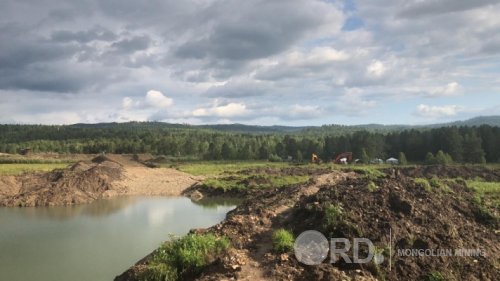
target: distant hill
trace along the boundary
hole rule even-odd
[[[431,125],[431,127],[436,127],[457,126],[476,126],[487,125],[496,127],[500,127],[500,116],[478,116],[480,117],[475,117],[467,120],[461,121],[457,121],[448,123]]]
[[[340,135],[360,131],[378,132],[383,133],[405,130],[406,129],[424,129],[445,127],[454,126],[477,126],[486,125],[500,127],[500,116],[481,116],[466,120],[447,123],[420,125],[387,125],[375,124],[353,125],[343,125],[335,124],[319,126],[281,126],[277,125],[269,126],[250,125],[240,124],[222,124],[200,125],[178,124],[159,122],[138,122],[116,123],[78,124],[70,125],[70,127],[79,128],[98,128],[103,129],[107,128],[122,129],[169,129],[174,130],[197,129],[230,132],[254,134],[271,134],[275,133],[282,134],[317,134]]]

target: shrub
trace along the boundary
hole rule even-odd
[[[230,245],[229,240],[225,237],[219,238],[211,234],[200,235],[196,234],[191,234],[180,238],[174,239],[163,244],[155,253],[151,262],[147,265],[147,269],[139,276],[139,280],[145,281],[168,280],[176,280],[187,274],[197,274],[216,256],[222,254]]]
[[[433,189],[432,188],[428,180],[424,178],[415,178],[414,181],[416,185],[424,189],[425,191],[429,192]]]
[[[449,154],[445,153],[441,150],[439,150],[435,157],[435,164],[444,165],[452,164],[453,163],[453,159],[452,158]]]
[[[275,231],[272,238],[273,248],[276,252],[281,253],[287,252],[293,249],[295,240],[293,234],[289,231],[284,229],[280,229],[276,231]]]
[[[367,186],[367,189],[371,192],[373,192],[377,190],[378,188],[378,186],[372,181],[370,181]]]
[[[339,205],[329,204],[325,207],[324,216],[324,222],[327,227],[333,227],[339,223],[342,219],[343,211],[342,207]]]
[[[438,189],[442,191],[448,192],[452,192],[452,191],[448,186],[447,184],[441,181],[438,177],[435,176],[429,180],[429,182],[430,186]]]
[[[402,165],[407,165],[408,163],[406,156],[404,152],[400,152],[399,155],[399,164]]]

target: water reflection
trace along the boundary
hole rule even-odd
[[[10,208],[10,210],[13,214],[17,213],[34,219],[41,218],[47,218],[57,220],[65,220],[80,216],[100,217],[110,215],[119,211],[137,202],[138,198],[130,196],[124,196],[111,199],[103,199],[95,201],[89,204],[86,204],[71,206],[35,207],[17,208]]]
[[[214,209],[222,207],[235,206],[239,205],[245,200],[236,198],[218,197],[205,197],[201,199],[196,201],[194,200],[190,200],[194,203],[208,209]]]
[[[233,201],[220,199],[203,201],[196,205],[187,198],[145,197],[123,197],[97,201],[92,204],[66,207],[0,208],[0,279],[12,281],[23,280],[51,281],[56,280],[89,281],[110,280],[156,248],[171,235],[184,235],[192,228],[205,228],[216,224],[225,218],[227,212],[234,208]]]

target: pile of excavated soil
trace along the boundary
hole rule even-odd
[[[46,173],[28,173],[15,177],[10,177],[10,182],[2,190],[10,189],[10,193],[5,195],[0,201],[0,205],[7,206],[43,206],[66,205],[88,203],[100,198],[107,191],[112,189],[112,183],[120,178],[122,174],[122,167],[114,162],[105,161],[99,164],[90,164],[83,162],[78,162],[67,169],[60,169]]]
[[[344,271],[360,270],[368,271],[379,279],[400,280],[425,280],[437,271],[448,280],[496,280],[499,272],[500,242],[497,232],[499,226],[498,219],[486,216],[473,200],[474,194],[461,183],[448,182],[451,192],[438,189],[427,191],[415,183],[412,178],[404,177],[396,179],[380,179],[375,182],[379,188],[374,191],[368,191],[369,180],[356,178],[349,179],[338,184],[323,187],[318,193],[302,200],[294,207],[293,220],[285,224],[297,233],[310,229],[316,229],[328,236],[349,238],[365,237],[371,240],[380,249],[392,249],[392,267],[390,271],[388,261],[377,267],[373,264],[358,266],[339,262],[332,266]],[[432,250],[445,249],[481,249],[487,256],[469,257],[428,257],[416,257],[400,256],[395,253],[407,249],[428,249]],[[342,215],[336,227],[325,226],[325,209],[330,203],[342,207]],[[293,272],[299,264],[291,258],[287,266],[282,267],[284,272]],[[386,252],[385,260],[389,260],[389,256]],[[392,232],[392,239],[388,234]]]
[[[210,264],[196,280],[442,280],[428,278],[442,276],[448,280],[496,280],[499,273],[500,241],[498,234],[499,224],[497,218],[486,216],[480,206],[475,202],[473,192],[468,189],[463,181],[447,181],[450,190],[437,188],[428,191],[403,174],[397,178],[370,179],[353,173],[333,172],[317,176],[312,184],[253,192],[245,202],[229,213],[224,221],[208,229],[194,231],[198,233],[209,232],[226,236],[231,240],[233,248]],[[316,230],[331,238],[336,237],[350,239],[363,237],[370,239],[384,256],[385,262],[377,266],[373,262],[366,264],[348,264],[342,261],[331,263],[328,258],[319,266],[310,266],[300,263],[292,251],[281,254],[272,251],[272,233],[280,228],[290,229],[296,237],[305,230]],[[411,257],[398,255],[398,249],[428,249],[432,250],[447,249],[479,249],[486,256],[431,256]],[[148,261],[148,257],[114,280],[135,280],[135,273],[144,269]],[[326,209],[337,206],[342,211],[334,225],[326,225]],[[441,171],[440,174],[449,177],[455,171]],[[379,188],[367,188],[372,180]],[[493,177],[497,172],[490,172],[482,177]]]
[[[127,167],[124,171],[122,180],[114,183],[114,188],[119,193],[124,193],[128,195],[140,195],[163,196],[179,196],[187,189],[193,186],[199,182],[201,178],[193,176],[183,172],[174,169],[164,168],[150,168],[143,166],[141,167]]]
[[[6,176],[0,177],[0,206],[8,206],[13,207],[69,205],[89,203],[97,199],[125,195],[150,195],[179,196],[185,190],[199,182],[199,179],[188,174],[172,169],[163,168],[157,169],[149,168],[139,162],[133,160],[131,156],[106,154],[97,156],[91,161],[86,162],[80,161],[66,169],[60,169],[45,173],[28,173],[18,176]]]

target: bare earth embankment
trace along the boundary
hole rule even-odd
[[[197,234],[209,234],[230,239],[231,246],[225,253],[206,255],[206,265],[200,269],[177,269],[177,280],[407,280],[496,280],[500,271],[500,259],[498,205],[485,205],[478,200],[476,192],[468,186],[466,179],[481,177],[485,183],[498,183],[498,171],[472,167],[418,167],[416,168],[391,169],[383,173],[356,169],[352,172],[342,171],[319,171],[310,183],[280,188],[256,189],[246,195],[247,200],[228,214],[226,220],[208,229],[192,230]],[[374,244],[376,253],[383,255],[384,263],[351,264],[343,261],[332,262],[328,256],[321,265],[309,266],[299,262],[291,249],[277,252],[273,244],[273,233],[282,228],[289,230],[296,237],[305,230],[318,230],[328,237],[341,237],[350,240],[359,237],[369,238]],[[117,277],[116,281],[145,280],[165,280],[166,269],[176,270],[176,263],[170,263],[168,257],[163,260],[160,252],[154,252]],[[484,254],[473,256],[401,256],[398,252],[406,249],[428,250],[451,249],[479,249]],[[294,169],[276,169],[265,173],[290,173]],[[458,171],[464,178],[452,178]],[[353,251],[346,253],[353,260]],[[366,249],[360,255],[366,257]]]
[[[164,168],[158,169],[150,168],[137,161],[132,160],[132,157],[120,155],[97,156],[91,161],[80,161],[65,169],[58,169],[51,172],[26,173],[16,176],[0,176],[0,206],[45,206],[68,205],[89,203],[98,199],[123,195],[154,195],[175,196],[180,195],[184,190],[200,181],[194,176],[172,169]]]

